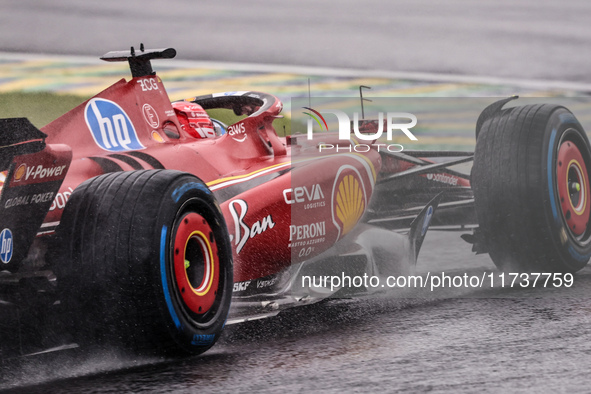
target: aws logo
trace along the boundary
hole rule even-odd
[[[228,127],[228,134],[235,140],[239,142],[242,142],[246,140],[247,136],[245,126],[243,122],[240,122]]]
[[[140,142],[135,129],[129,117],[119,105],[109,100],[98,98],[93,98],[87,104],[85,110],[85,120],[96,144],[106,151],[117,152],[144,149],[144,146]]]

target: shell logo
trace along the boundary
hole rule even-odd
[[[334,207],[336,216],[342,225],[342,229],[341,236],[347,234],[357,223],[365,211],[365,196],[361,185],[357,177],[351,174],[344,176],[336,188],[336,193],[334,196]]]
[[[26,171],[26,166],[23,162],[17,169],[14,174],[14,181],[20,181],[24,175]]]

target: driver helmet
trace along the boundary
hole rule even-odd
[[[193,137],[201,139],[204,138],[213,138],[217,136],[215,131],[214,124],[204,109],[199,104],[181,101],[172,103],[172,106],[178,118],[180,124],[184,131]]]

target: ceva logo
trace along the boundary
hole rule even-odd
[[[115,152],[144,149],[145,148],[140,142],[135,129],[129,117],[119,105],[109,100],[98,98],[93,98],[87,104],[85,110],[85,120],[97,145],[103,149],[108,151]]]
[[[409,129],[417,125],[417,117],[410,113],[387,112],[386,119],[387,128],[386,132],[388,140],[392,140],[392,135],[394,130],[400,130],[411,140],[416,141],[418,140]],[[355,111],[353,123],[353,131],[356,137],[361,140],[370,141],[376,140],[382,136],[384,127],[384,113],[380,112],[378,115],[377,129],[375,133],[362,133],[359,129],[359,114]],[[339,139],[344,140],[350,139],[351,133],[351,121],[349,117],[345,112],[337,110],[327,110],[323,113],[328,113],[336,115],[339,127]],[[328,126],[326,121],[320,112],[308,107],[302,107],[313,113],[303,112],[310,117],[307,126],[307,136],[308,140],[313,139],[313,124],[312,119],[316,121],[320,127],[322,131],[328,131]],[[409,119],[411,122],[401,123],[395,123],[395,119]]]

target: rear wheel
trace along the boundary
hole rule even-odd
[[[232,255],[226,227],[221,211],[211,192],[197,177],[177,171],[157,170],[125,172],[103,175],[84,182],[73,193],[64,211],[58,231],[60,250],[54,252],[55,267],[63,302],[71,312],[79,341],[85,344],[115,343],[146,353],[200,353],[212,347],[221,334],[230,305],[232,282]]]
[[[478,137],[471,180],[480,230],[483,240],[492,259],[500,269],[513,272],[575,272],[584,267],[591,256],[591,229],[588,224],[591,213],[591,198],[588,170],[591,164],[591,151],[586,134],[572,113],[562,106],[544,104],[516,107],[500,111],[483,124]]]

